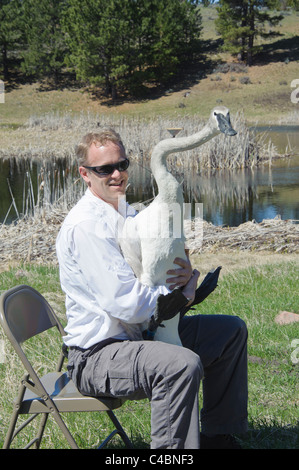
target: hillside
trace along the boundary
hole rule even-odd
[[[85,112],[147,117],[156,115],[177,118],[179,124],[179,117],[185,115],[199,115],[205,118],[213,107],[220,103],[229,107],[232,113],[243,111],[247,121],[251,123],[297,123],[299,118],[299,104],[291,103],[291,82],[299,77],[299,58],[298,13],[284,12],[284,19],[278,29],[282,36],[264,44],[263,52],[257,58],[254,66],[246,69],[235,61],[228,55],[219,51],[219,39],[216,34],[214,24],[216,9],[210,8],[202,8],[203,24],[203,47],[206,53],[204,62],[184,76],[184,80],[167,90],[156,90],[144,99],[121,101],[115,105],[95,97],[91,90],[79,89],[74,86],[57,90],[50,89],[38,83],[26,84],[11,83],[6,85],[5,104],[0,103],[0,127],[17,127],[27,122],[30,116],[37,116],[49,113],[76,113]],[[233,62],[235,70],[224,73],[220,65]]]

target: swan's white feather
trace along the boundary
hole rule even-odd
[[[226,107],[219,107],[212,110],[208,124],[200,131],[188,137],[166,139],[161,141],[154,147],[151,158],[151,168],[158,187],[158,195],[152,203],[134,217],[128,217],[124,224],[124,229],[119,242],[124,256],[141,282],[150,286],[167,285],[166,281],[167,277],[166,273],[169,269],[178,268],[173,262],[176,257],[185,258],[185,237],[183,231],[183,190],[174,177],[166,168],[166,159],[169,154],[191,149],[201,145],[220,133],[218,122],[216,118],[219,113],[226,117],[230,116],[229,111]],[[165,328],[158,328],[155,339],[175,344],[181,345],[177,330],[179,315],[172,319],[164,322]],[[131,335],[132,339],[141,339],[136,337],[136,327]],[[144,329],[147,325],[140,325],[140,330]],[[128,333],[131,325],[126,325]]]

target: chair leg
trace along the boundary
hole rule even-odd
[[[4,442],[3,449],[7,449],[9,448],[14,437],[14,435],[15,429],[19,414],[19,409],[25,393],[26,388],[25,385],[24,385],[30,374],[26,374],[23,379],[19,388],[19,392],[16,401],[14,405],[14,410],[12,415],[11,418],[8,430],[6,434],[5,440]]]
[[[53,403],[53,404],[55,408],[52,409],[52,415],[57,424],[67,440],[71,448],[75,449],[79,449],[78,445],[77,444],[63,420],[59,412]]]
[[[109,417],[113,423],[118,433],[122,439],[127,448],[133,449],[134,447],[132,443],[126,433],[122,427],[120,423],[113,412],[114,411],[108,410],[107,413]]]
[[[39,428],[37,435],[36,441],[35,445],[36,449],[39,449],[43,435],[45,427],[47,422],[48,416],[49,415],[48,413],[44,413],[41,419],[41,420]]]
[[[9,449],[10,446],[13,439],[14,432],[15,428],[19,413],[18,414],[18,409],[15,407],[14,411],[12,415],[8,430],[6,434],[5,439],[3,446],[3,449]]]

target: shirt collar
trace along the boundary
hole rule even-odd
[[[135,216],[136,214],[136,210],[131,206],[129,204],[126,200],[126,199],[125,195],[120,201],[119,203],[118,212],[123,218],[127,218],[129,216]],[[114,207],[92,193],[92,192],[88,187],[85,194],[89,199],[91,199],[97,204],[100,206],[105,207],[110,212],[111,210],[111,214],[115,215],[115,211]]]

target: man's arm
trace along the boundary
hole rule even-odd
[[[100,308],[113,317],[128,323],[141,323],[148,320],[154,311],[157,299],[160,294],[166,294],[170,291],[164,286],[151,287],[141,284],[134,274],[131,268],[123,257],[117,242],[109,233],[109,229],[105,234],[101,229],[96,227],[94,221],[87,221],[76,226],[73,233],[74,250],[73,254],[90,292],[91,302],[95,302]]]

